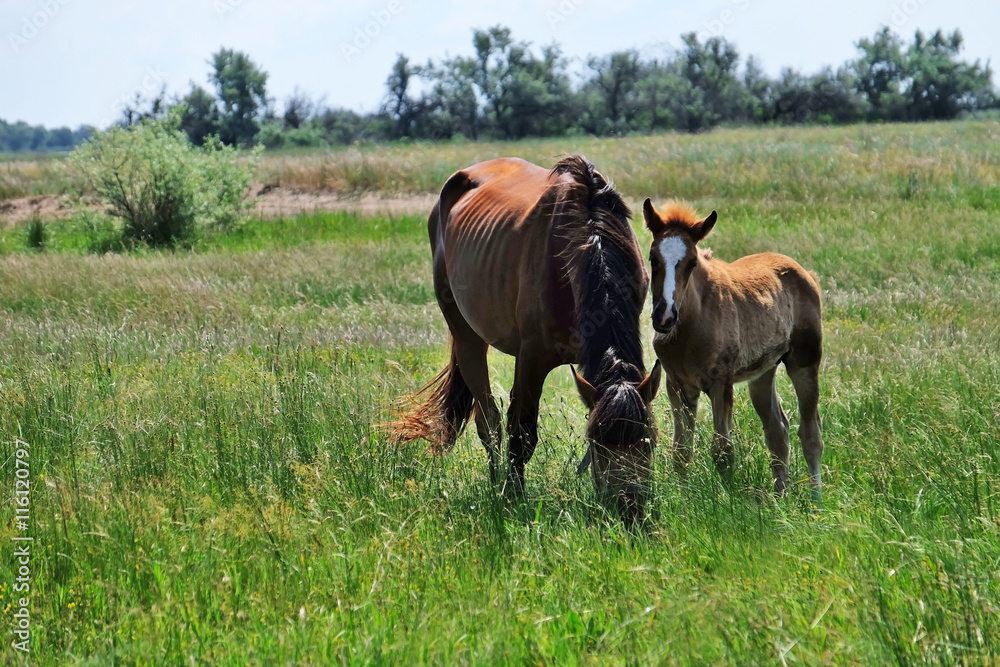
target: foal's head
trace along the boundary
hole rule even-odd
[[[643,211],[646,227],[654,235],[650,253],[653,304],[652,319],[654,331],[669,335],[675,332],[692,276],[700,261],[697,244],[710,233],[717,219],[717,213],[713,210],[709,216],[699,220],[694,210],[686,205],[676,202],[669,202],[662,215],[655,210],[649,198],[644,201]]]
[[[661,366],[658,360],[649,375],[642,379],[641,370],[620,360],[605,358],[611,364],[606,364],[596,380],[596,387],[573,370],[579,394],[590,413],[587,425],[587,435],[591,449],[593,478],[597,496],[615,508],[626,522],[635,522],[644,518],[644,503],[649,494],[653,462],[653,451],[656,441],[655,428],[650,405],[659,387],[661,376]]]

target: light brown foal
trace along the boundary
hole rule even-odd
[[[713,462],[724,479],[729,479],[736,458],[730,438],[734,383],[746,381],[753,406],[762,421],[771,461],[775,492],[782,493],[789,487],[789,426],[774,385],[778,363],[784,363],[798,398],[800,417],[799,434],[815,501],[820,499],[823,442],[818,407],[818,376],[822,353],[821,301],[817,278],[788,257],[773,253],[754,254],[729,263],[712,258],[711,251],[696,247],[711,231],[718,217],[715,211],[702,220],[686,205],[671,201],[660,215],[647,198],[643,210],[646,226],[654,237],[650,252],[653,305],[654,348],[663,368],[674,421],[673,457],[675,469],[682,473],[691,461],[695,418],[700,394],[704,392],[711,400],[715,433],[712,449]]]

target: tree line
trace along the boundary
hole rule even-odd
[[[209,89],[192,83],[188,93],[168,100],[165,90],[152,100],[139,100],[125,108],[120,125],[132,125],[146,118],[163,118],[173,109],[182,129],[196,146],[215,134],[227,145],[306,146],[347,144],[360,141],[484,139],[508,140],[571,135],[611,136],[664,131],[698,132],[723,124],[831,124],[942,120],[1000,107],[990,65],[962,60],[961,32],[925,34],[917,30],[909,43],[886,27],[856,43],[858,56],[836,68],[827,67],[809,75],[787,67],[775,79],[767,75],[753,56],[742,61],[735,45],[719,36],[701,41],[694,32],[682,37],[682,46],[666,58],[644,58],[636,49],[589,57],[575,70],[556,44],[534,49],[530,43],[516,40],[505,26],[473,31],[473,54],[419,64],[400,54],[388,74],[384,99],[376,112],[366,113],[331,107],[296,90],[277,113],[275,100],[267,95],[267,73],[245,53],[224,48],[210,57]],[[64,145],[37,138],[12,143],[3,132],[12,126],[0,121],[0,150],[41,150]],[[78,144],[88,128],[80,128],[72,139]],[[58,130],[58,142],[68,141],[65,128]]]
[[[48,129],[40,125],[33,126],[23,121],[12,123],[0,119],[0,152],[16,153],[21,152],[32,152],[67,151],[78,145],[93,134],[93,128],[81,126],[74,130],[67,127]]]
[[[735,46],[719,36],[700,41],[694,32],[683,36],[683,44],[670,58],[644,60],[635,49],[588,58],[581,85],[572,86],[568,63],[555,45],[535,54],[527,43],[515,41],[507,28],[496,27],[473,34],[474,55],[415,66],[401,54],[388,77],[386,100],[379,115],[370,118],[370,131],[396,138],[446,139],[459,134],[471,139],[485,138],[509,139],[579,133],[605,136],[670,130],[696,132],[724,123],[750,124],[849,123],[864,121],[914,121],[954,119],[963,113],[998,107],[990,66],[961,60],[962,38],[958,30],[947,36],[940,30],[929,36],[917,30],[909,45],[887,28],[857,43],[858,57],[835,69],[829,66],[810,76],[786,67],[776,79],[767,76],[753,56],[742,62]]]

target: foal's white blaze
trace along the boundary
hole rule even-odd
[[[687,252],[686,246],[681,238],[676,236],[663,239],[659,246],[661,257],[664,263],[665,271],[663,294],[667,306],[665,316],[669,316],[674,304],[674,293],[676,285],[676,274],[678,263],[683,259]]]

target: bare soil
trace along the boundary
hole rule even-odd
[[[433,194],[395,195],[388,197],[381,197],[370,194],[359,196],[348,196],[330,191],[315,191],[289,186],[256,185],[251,188],[250,196],[256,198],[254,209],[256,215],[263,218],[274,218],[312,212],[345,211],[353,211],[365,216],[383,215],[392,216],[415,214],[429,214],[437,197]]]
[[[73,212],[69,197],[65,195],[39,195],[28,197],[9,199],[0,201],[0,228],[19,224],[36,217],[45,221],[62,219],[67,217]]]

